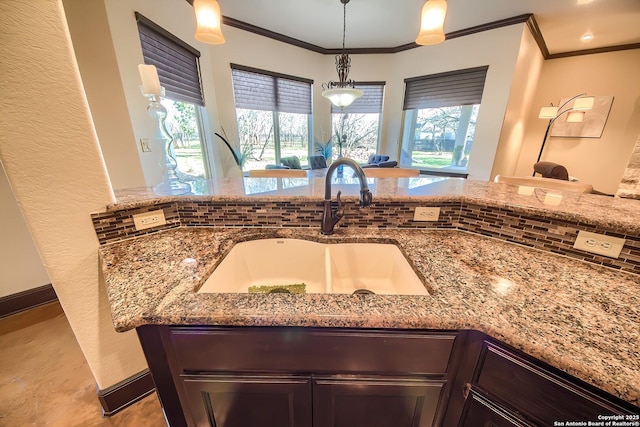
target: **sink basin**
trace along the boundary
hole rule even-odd
[[[401,252],[395,245],[374,243],[352,243],[326,244],[297,239],[261,239],[236,244],[197,292],[202,293],[246,293],[251,286],[283,293],[293,288],[289,285],[305,283],[306,293],[339,293],[343,294],[364,293],[410,295],[428,295],[427,291]]]

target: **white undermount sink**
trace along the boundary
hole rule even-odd
[[[306,293],[339,293],[343,294],[364,293],[407,295],[428,295],[428,292],[399,249],[394,244],[366,243],[350,243],[326,244],[297,239],[260,239],[236,244],[198,291],[200,293],[247,293],[250,286],[282,286],[305,283]]]

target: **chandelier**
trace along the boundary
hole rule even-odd
[[[335,107],[343,108],[348,106],[356,99],[363,95],[363,91],[356,88],[353,80],[348,79],[349,70],[351,65],[351,59],[346,52],[345,47],[346,21],[346,4],[351,0],[339,0],[343,5],[343,29],[342,50],[341,54],[336,55],[335,60],[339,82],[331,81],[322,85],[323,89],[322,96],[329,99]]]

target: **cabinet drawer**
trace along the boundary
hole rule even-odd
[[[487,343],[480,362],[479,369],[476,373],[477,378],[475,382],[481,391],[485,392],[531,419],[545,425],[553,425],[554,421],[562,420],[583,421],[593,421],[598,419],[598,415],[617,414],[625,413],[620,409],[590,392],[575,385],[547,370],[532,364],[528,361],[506,350]]]
[[[183,328],[173,327],[170,332],[170,340],[179,366],[182,371],[270,372],[315,373],[365,373],[413,375],[441,375],[447,372],[449,359],[456,333],[436,333],[405,331],[376,331],[294,328],[235,328],[231,330],[223,328]]]

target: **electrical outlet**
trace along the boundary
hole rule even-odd
[[[601,255],[613,258],[618,258],[625,243],[625,239],[613,237],[595,233],[583,231],[579,231],[575,242],[573,246],[574,248]]]
[[[150,139],[146,138],[141,138],[140,141],[141,148],[142,152],[151,152],[152,150],[151,151]]]
[[[155,227],[166,224],[166,220],[162,209],[154,211],[133,215],[134,223],[136,230],[142,230]]]
[[[440,207],[416,207],[413,220],[416,221],[439,221]]]

